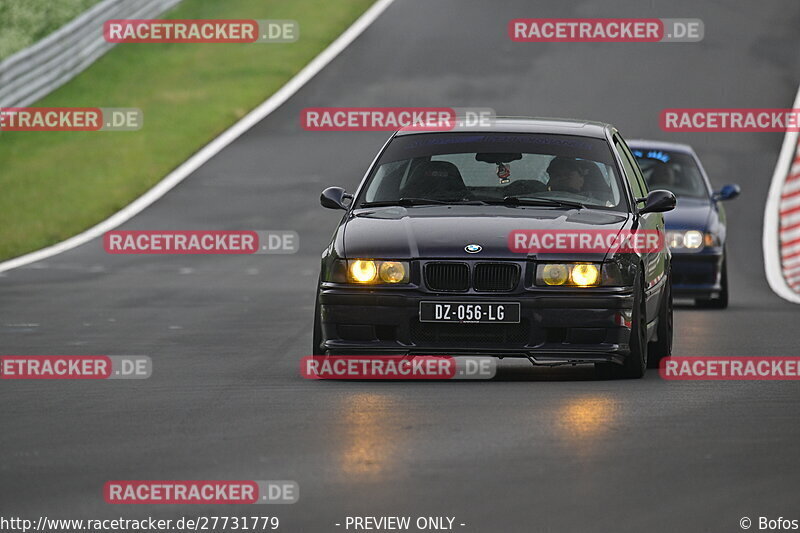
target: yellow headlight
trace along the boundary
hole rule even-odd
[[[389,261],[381,263],[379,271],[380,279],[387,283],[398,283],[404,280],[406,276],[405,266],[399,262]]]
[[[587,286],[596,285],[599,280],[599,270],[596,264],[576,264],[572,270],[572,280],[575,285],[582,286]]]
[[[562,285],[567,282],[569,275],[566,265],[560,264],[548,264],[543,266],[542,275],[542,281],[548,285]]]
[[[371,260],[358,259],[350,262],[349,269],[349,273],[351,280],[360,283],[369,283],[375,281],[377,273],[377,268],[375,262]]]

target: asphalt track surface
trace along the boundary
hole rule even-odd
[[[453,515],[462,531],[738,531],[741,516],[800,517],[800,385],[792,382],[665,382],[654,371],[637,381],[594,381],[591,368],[534,369],[520,363],[502,363],[498,378],[490,382],[313,382],[299,377],[299,359],[310,351],[312,309],[320,254],[341,214],[318,207],[319,190],[334,184],[354,189],[386,133],[307,133],[298,126],[300,109],[313,106],[488,106],[500,114],[577,117],[612,122],[625,135],[693,143],[717,187],[732,181],[742,185],[743,197],[729,204],[731,306],[725,311],[677,309],[675,355],[799,355],[800,309],[777,298],[765,282],[760,240],[763,206],[782,137],[773,133],[666,134],[659,130],[658,113],[665,107],[790,107],[800,73],[800,5],[795,0],[754,2],[629,1],[581,2],[439,0],[435,2],[398,0],[342,54],[289,101],[121,229],[293,229],[301,235],[300,253],[288,256],[108,256],[98,240],[44,261],[8,272],[0,278],[0,351],[6,354],[145,354],[154,360],[154,374],[148,381],[8,381],[0,383],[0,514],[4,516],[75,518],[277,514],[283,531],[339,531],[345,515]],[[515,17],[613,17],[702,17],[707,37],[699,44],[522,44],[507,39],[506,22]],[[103,503],[101,486],[112,479],[290,479],[300,482],[300,503],[288,506],[114,506]]]

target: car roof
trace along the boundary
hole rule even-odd
[[[660,150],[666,150],[682,152],[692,154],[696,153],[691,146],[687,144],[653,140],[641,139],[634,139],[626,141],[630,148],[640,148]]]
[[[536,133],[572,135],[605,139],[607,131],[616,131],[611,125],[606,123],[582,120],[558,118],[519,117],[496,117],[489,126],[468,126],[460,125],[450,130],[445,131],[433,129],[429,130],[409,129],[402,129],[395,133],[399,136],[410,135],[424,133],[480,132],[505,133]]]

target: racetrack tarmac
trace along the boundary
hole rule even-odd
[[[687,142],[695,147],[716,187],[739,182],[743,196],[728,204],[731,308],[721,311],[677,308],[674,355],[800,355],[800,308],[773,295],[764,277],[761,238],[764,203],[783,136],[776,133],[663,133],[658,126],[662,108],[791,107],[800,73],[800,4],[793,0],[756,2],[626,1],[581,2],[442,0],[398,0],[356,41],[282,107],[251,129],[148,209],[118,229],[294,230],[300,234],[300,252],[294,255],[208,256],[111,256],[97,240],[47,260],[0,274],[0,351],[5,354],[143,354],[153,358],[153,377],[142,381],[5,381],[0,384],[0,514],[6,516],[76,518],[278,515],[282,531],[339,531],[346,515],[454,516],[457,531],[643,532],[738,531],[741,516],[800,517],[800,385],[794,382],[668,382],[651,370],[643,381],[594,381],[592,368],[533,368],[522,362],[503,362],[497,379],[489,382],[318,382],[301,379],[298,360],[310,352],[312,313],[320,257],[341,214],[319,207],[319,191],[334,184],[354,190],[388,133],[303,132],[298,119],[302,108],[326,106],[491,106],[498,114],[573,117],[612,122],[625,137]],[[300,502],[284,506],[114,506],[103,502],[102,484],[113,479],[290,479],[300,483]],[[618,17],[703,18],[706,38],[701,43],[513,43],[506,34],[507,20],[519,17]]]

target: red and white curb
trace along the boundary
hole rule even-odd
[[[780,233],[779,240],[783,274],[789,286],[796,292],[800,292],[800,145],[798,145],[795,154],[789,173],[783,186],[780,207]]]
[[[800,303],[800,144],[800,135],[795,131],[786,133],[779,158],[774,172],[765,210],[763,244],[766,277],[772,290],[782,298],[795,303]],[[800,89],[799,87],[793,108],[800,106]]]

